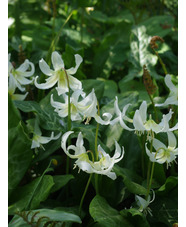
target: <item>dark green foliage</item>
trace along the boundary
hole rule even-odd
[[[24,101],[12,100],[12,96],[8,96],[8,143],[9,154],[8,158],[9,182],[9,212],[10,218],[9,227],[44,227],[48,226],[63,227],[79,226],[92,227],[143,227],[155,226],[170,227],[178,220],[177,196],[178,192],[178,174],[177,163],[173,163],[167,170],[166,165],[155,164],[152,186],[155,194],[155,199],[145,211],[141,212],[135,200],[135,195],[145,198],[147,191],[147,175],[149,159],[145,151],[145,135],[139,137],[134,131],[130,132],[122,128],[119,123],[112,125],[99,125],[98,142],[107,153],[112,157],[115,150],[115,140],[124,147],[125,153],[124,157],[119,163],[115,164],[113,170],[117,174],[117,179],[113,180],[104,175],[98,175],[99,188],[99,194],[96,195],[95,175],[93,175],[83,203],[81,215],[78,211],[80,202],[90,175],[74,167],[75,159],[70,159],[69,166],[69,172],[66,171],[67,156],[61,147],[61,137],[68,130],[68,117],[62,118],[56,113],[51,105],[51,94],[55,101],[64,102],[63,96],[58,96],[55,87],[45,90],[37,89],[33,83],[25,86],[28,96]],[[88,95],[93,88],[98,99],[101,115],[106,112],[116,116],[114,109],[115,96],[118,96],[118,104],[121,111],[126,104],[131,103],[126,114],[129,118],[133,118],[135,111],[144,100],[148,103],[148,120],[150,114],[155,115],[151,100],[145,88],[142,77],[145,64],[154,84],[157,88],[151,99],[158,103],[163,103],[169,94],[169,90],[164,83],[165,74],[156,54],[149,45],[152,36],[159,36],[165,39],[163,43],[157,42],[158,46],[156,50],[166,66],[168,73],[173,77],[173,83],[177,84],[178,64],[178,0],[150,0],[115,0],[69,0],[65,1],[53,0],[10,0],[8,16],[15,20],[8,30],[8,50],[11,55],[11,60],[17,69],[26,58],[35,64],[35,73],[32,77],[39,76],[38,83],[43,83],[47,77],[40,71],[39,62],[43,57],[52,70],[51,53],[56,50],[62,56],[66,70],[75,66],[75,54],[82,55],[83,61],[74,76],[82,82],[83,91]],[[84,121],[73,121],[70,129],[74,132],[71,136],[71,144],[75,145],[78,134],[81,130],[84,140],[84,145],[87,151],[95,152],[96,121],[92,118],[87,126]],[[52,131],[56,135],[61,131],[61,136],[57,139],[35,149],[31,149],[32,139],[36,129],[40,129],[43,136],[50,137]],[[173,106],[156,109],[159,120],[166,114],[171,107],[175,113],[170,125],[174,126],[177,121],[177,110]],[[162,134],[154,136],[166,144],[168,138]],[[16,94],[21,94],[20,90],[16,89]],[[132,123],[127,123],[129,127],[133,127]],[[151,189],[150,194],[152,200],[153,194]],[[153,216],[148,212],[150,208]]]

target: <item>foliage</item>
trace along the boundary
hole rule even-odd
[[[28,94],[25,100],[14,100],[13,95],[9,94],[8,101],[8,131],[9,211],[9,226],[86,226],[136,226],[172,226],[177,220],[177,196],[178,176],[177,163],[173,163],[169,168],[165,165],[153,162],[149,164],[149,158],[145,153],[146,134],[140,135],[122,128],[119,121],[113,125],[98,125],[95,118],[72,121],[69,127],[69,117],[60,117],[55,109],[51,104],[51,94],[56,102],[65,102],[63,95],[59,96],[55,88],[43,90],[37,88],[33,82],[24,86]],[[147,118],[158,118],[157,122],[172,109],[174,113],[170,122],[170,128],[177,123],[177,108],[174,104],[154,110],[154,103],[163,103],[168,96],[169,90],[164,80],[166,74],[162,65],[162,61],[171,77],[173,84],[177,86],[178,64],[178,49],[177,0],[165,1],[141,1],[135,0],[127,1],[69,0],[65,1],[51,0],[9,0],[9,18],[12,22],[8,30],[8,50],[11,55],[10,61],[16,70],[28,58],[35,66],[35,73],[30,78],[39,77],[38,83],[44,83],[48,77],[40,70],[39,61],[43,58],[52,70],[51,54],[56,51],[61,55],[66,69],[73,67],[77,64],[74,55],[78,54],[84,59],[77,71],[73,76],[82,82],[83,91],[88,95],[93,88],[99,104],[98,110],[102,119],[107,119],[101,114],[110,113],[114,119],[118,117],[114,107],[117,95],[120,111],[126,105],[131,103],[125,115],[132,120],[142,101],[148,102]],[[62,136],[68,131],[74,131],[67,140],[68,145],[78,146],[76,142],[79,132],[82,134],[88,158],[93,162],[96,151],[96,142],[110,157],[114,157],[115,139],[120,147],[124,146],[124,157],[119,163],[115,164],[112,170],[118,178],[114,180],[102,174],[90,174],[78,170],[76,160],[68,158],[61,146]],[[152,83],[157,89],[153,95],[149,95],[143,82],[144,64],[148,70]],[[50,138],[50,142],[41,144],[37,148],[31,149],[34,137],[39,131],[43,137]],[[141,210],[136,200],[136,195],[146,199],[147,193],[151,198],[147,209]],[[152,49],[149,44],[152,36],[159,36],[164,39],[163,43],[157,42],[159,49]],[[155,163],[150,192],[148,189],[150,176],[147,170]],[[164,144],[168,144],[168,138],[161,133],[154,136]],[[52,133],[61,135],[56,139],[52,139]],[[22,94],[20,90],[16,87],[15,94]],[[85,199],[81,205],[83,194]],[[132,129],[132,122],[128,123]],[[177,138],[177,131],[173,134]],[[152,201],[154,193],[156,198]]]

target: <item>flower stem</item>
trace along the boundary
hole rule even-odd
[[[151,170],[151,175],[150,172],[151,163],[149,159],[148,171],[147,178],[147,192],[146,199],[147,201],[150,192],[152,181],[154,170],[154,168],[155,162],[153,162]],[[152,154],[153,144],[153,138],[151,141],[150,151]],[[150,180],[149,178],[150,176]]]
[[[69,92],[68,90],[68,123],[67,128],[68,126],[68,131],[72,130],[71,129],[71,112],[70,97],[70,87],[68,75],[65,69],[64,70],[66,76],[68,88]],[[67,155],[66,166],[66,174],[70,173],[69,172],[69,161],[70,161],[68,156]],[[68,147],[71,143],[71,139],[69,135],[68,142]]]
[[[95,160],[98,161],[98,158],[99,154],[97,141],[98,139],[99,124],[98,122],[96,128],[95,143]],[[96,193],[98,196],[99,193],[98,180],[98,176],[99,175],[95,174],[95,183]],[[98,114],[100,117],[100,113],[99,104],[97,101],[98,110]]]
[[[149,97],[150,99],[154,110],[156,122],[157,124],[159,122],[158,119],[157,111],[152,97],[149,93]]]
[[[162,67],[165,74],[166,76],[168,73],[166,67],[158,53],[158,52],[153,49],[156,55],[157,56],[160,63]]]
[[[85,196],[87,191],[92,177],[92,172],[90,175],[87,183],[83,194],[80,202],[79,211],[79,216],[81,216],[81,212],[84,199]]]

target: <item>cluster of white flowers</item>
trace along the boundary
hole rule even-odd
[[[131,104],[124,105],[122,112],[118,105],[118,96],[115,100],[114,106],[116,117],[112,120],[113,116],[109,113],[103,113],[104,120],[99,116],[96,95],[93,88],[91,93],[87,95],[83,90],[81,81],[80,81],[73,76],[84,59],[78,54],[74,55],[76,66],[65,70],[63,58],[55,51],[52,54],[51,58],[53,69],[42,59],[39,62],[39,66],[42,72],[48,77],[45,83],[38,84],[38,76],[29,80],[28,78],[33,76],[35,69],[33,64],[27,59],[19,68],[15,69],[10,61],[10,54],[9,57],[8,67],[9,83],[9,93],[13,99],[24,100],[28,93],[21,95],[15,93],[17,87],[21,92],[25,92],[25,87],[21,86],[30,84],[34,81],[35,86],[40,89],[49,89],[57,84],[56,90],[58,95],[63,97],[64,102],[55,101],[53,95],[51,95],[51,104],[60,117],[64,118],[68,116],[68,109],[69,101],[67,93],[71,90],[72,94],[70,98],[70,103],[71,121],[82,121],[87,117],[87,122],[93,117],[97,123],[104,125],[114,125],[118,122],[122,128],[129,131],[133,131],[139,136],[145,132],[147,132],[147,142],[151,142],[155,151],[155,152],[150,151],[146,142],[146,152],[152,162],[156,162],[161,164],[166,162],[168,166],[177,157],[176,138],[172,132],[178,128],[177,124],[173,127],[168,126],[174,111],[170,109],[169,113],[163,115],[160,123],[156,123],[151,116],[147,117],[147,105],[146,101],[143,101],[138,110],[136,110],[132,119],[127,116],[126,113]],[[74,131],[67,131],[62,137],[61,147],[70,158],[77,159],[74,164],[87,173],[94,173],[106,175],[112,179],[116,179],[116,174],[112,171],[114,164],[120,161],[124,155],[124,148],[120,148],[119,144],[115,140],[115,147],[116,147],[114,156],[112,157],[104,151],[100,145],[98,145],[99,156],[99,160],[94,161],[89,159],[88,152],[83,145],[82,133],[80,132],[77,139],[76,146],[72,145],[67,147],[66,144],[67,139]],[[155,104],[157,106],[177,105],[177,100],[178,96],[177,87],[172,83],[170,74],[165,76],[165,83],[170,90],[170,94],[163,104]],[[53,131],[50,138],[41,136],[41,132],[34,134],[31,148],[36,148],[52,140],[60,138],[61,133],[54,137]],[[168,146],[166,146],[156,138],[155,140],[155,135],[161,132],[167,133],[168,137]],[[70,150],[73,150],[75,153],[71,155]],[[126,124],[133,125],[132,128]]]

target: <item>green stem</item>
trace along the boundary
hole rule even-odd
[[[152,182],[152,180],[154,169],[154,164],[156,163],[153,162],[151,171],[151,175],[150,175],[150,171],[151,163],[149,159],[148,173],[147,176],[147,190],[146,201],[148,198]],[[150,153],[152,153],[153,145],[153,139],[151,140]],[[150,180],[149,178],[150,177]]]
[[[153,162],[151,172],[150,181],[148,186],[146,200],[147,200],[150,192],[152,181],[154,170],[155,162]]]
[[[158,52],[153,49],[156,55],[157,56],[160,63],[162,67],[165,74],[166,76],[168,73],[166,67],[158,53]]]
[[[80,202],[79,211],[79,216],[81,216],[81,212],[84,199],[85,196],[87,192],[92,176],[92,172],[90,175],[87,183],[83,194]]]
[[[68,89],[69,90],[68,93],[68,125],[67,123],[68,131],[72,130],[71,129],[71,111],[70,96],[70,88],[69,79],[67,73],[65,69],[63,69],[65,73],[67,81]],[[67,156],[66,165],[66,174],[70,173],[69,172],[69,163],[70,159],[69,161],[69,156]],[[71,139],[69,135],[68,142],[68,147],[71,143]]]
[[[158,123],[158,117],[157,112],[153,99],[151,95],[149,93],[149,97],[151,101],[155,114],[156,123]]]
[[[96,128],[95,143],[95,160],[98,161],[99,154],[97,140],[98,142],[98,134],[99,128],[99,124],[98,122]],[[96,193],[98,196],[99,193],[98,180],[98,176],[99,175],[95,174],[95,183]],[[100,117],[100,113],[99,104],[97,101],[98,110],[98,114]]]

